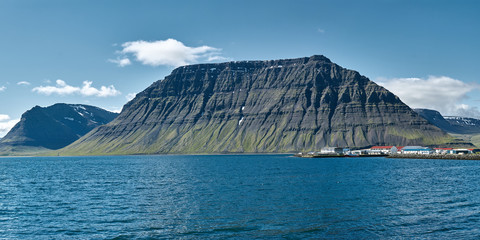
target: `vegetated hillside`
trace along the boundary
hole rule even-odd
[[[0,154],[4,155],[29,152],[35,152],[62,148],[78,139],[96,127],[107,123],[113,120],[119,114],[111,112],[92,106],[76,104],[65,104],[61,103],[46,107],[41,107],[37,106],[29,110],[22,115],[20,122],[15,125],[0,142]]]
[[[452,140],[450,136],[421,117],[390,92],[357,72],[340,67],[322,55],[304,58],[264,61],[248,61],[192,65],[177,68],[163,80],[154,83],[125,105],[119,116],[112,122],[96,129],[59,152],[59,154],[144,154],[167,153],[221,153],[292,152],[318,149],[325,146],[358,147],[374,145],[430,145],[445,144]]]

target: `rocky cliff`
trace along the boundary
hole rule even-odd
[[[58,149],[64,147],[78,139],[94,128],[101,125],[108,123],[115,118],[118,114],[114,113],[92,106],[76,104],[56,104],[48,107],[44,107],[36,106],[23,114],[19,123],[14,126],[5,137],[0,140],[0,154],[15,152],[35,151],[51,149]]]
[[[112,122],[96,129],[62,150],[59,154],[143,154],[166,153],[282,152],[302,151],[318,149],[324,146],[358,147],[374,145],[424,145],[441,144],[449,141],[451,137],[421,117],[390,92],[357,72],[340,67],[322,55],[304,58],[266,61],[246,61],[215,64],[203,64],[179,67],[163,80],[154,83],[125,105],[120,115]]]
[[[459,131],[461,129],[457,129],[454,125],[453,127],[438,111],[429,109],[414,109],[414,111],[418,113],[420,116],[424,118],[432,124],[438,127],[446,132],[455,133]]]

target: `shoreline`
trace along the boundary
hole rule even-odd
[[[381,154],[363,155],[335,155],[325,154],[311,155],[307,154],[303,155],[295,154],[294,157],[307,158],[355,158],[374,157],[385,157],[389,156],[385,154]]]
[[[480,160],[480,154],[466,154],[462,155],[458,154],[398,154],[388,155],[384,154],[366,155],[351,156],[349,155],[332,155],[328,154],[324,155],[303,155],[288,153],[205,153],[185,154],[181,154],[177,153],[175,154],[130,154],[108,155],[62,155],[58,156],[54,155],[1,155],[0,158],[8,158],[49,157],[81,157],[104,156],[175,156],[179,155],[188,156],[208,156],[206,155],[215,156],[242,155],[288,155],[293,157],[308,158],[355,158],[376,157],[380,157],[402,159],[428,159],[451,160]]]
[[[430,159],[451,160],[480,160],[480,154],[467,154],[463,155],[455,154],[441,154],[443,155],[435,154],[393,154],[395,155],[390,155],[385,158],[389,158],[408,159]]]
[[[387,155],[385,154],[367,155],[352,156],[346,155],[301,155],[295,154],[294,157],[307,158],[355,158],[376,157],[380,157],[400,159],[428,159],[451,160],[480,160],[480,154],[467,154],[463,155],[457,154],[399,154]]]

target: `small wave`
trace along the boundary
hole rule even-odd
[[[426,234],[440,233],[454,231],[464,230],[464,228],[458,227],[441,227],[443,228],[436,229],[429,231],[426,232]]]
[[[260,230],[260,228],[256,226],[250,226],[252,227],[246,226],[234,226],[230,227],[226,227],[210,229],[199,230],[195,230],[189,231],[182,233],[184,235],[201,235],[215,233],[233,233],[246,232]]]
[[[255,226],[249,227],[245,226],[245,227],[240,226],[238,227],[230,227],[214,229],[213,228],[212,232],[243,232],[259,230],[260,228]]]
[[[122,240],[126,239],[124,240],[135,238],[134,236],[130,235],[120,235],[112,238],[108,238],[108,239],[113,240]]]

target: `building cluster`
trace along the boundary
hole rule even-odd
[[[440,154],[472,154],[477,152],[476,149],[472,149],[460,148],[457,149],[453,148],[432,148],[421,146],[374,146],[370,148],[362,150],[350,151],[353,154],[365,154],[369,155],[382,154],[388,155],[397,154]]]
[[[477,149],[469,149],[457,148],[459,149],[451,148],[432,148],[421,146],[374,146],[368,149],[352,150],[347,148],[333,147],[324,147],[319,151],[309,152],[303,155],[318,156],[326,155],[331,156],[331,155],[344,156],[363,156],[367,155],[372,156],[379,156],[399,154],[419,154],[423,155],[434,154],[440,155],[451,154],[470,154],[477,153]]]

